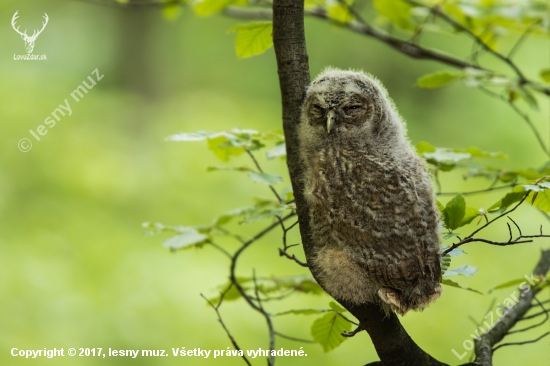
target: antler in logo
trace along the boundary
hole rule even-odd
[[[19,27],[16,27],[16,20],[19,16],[18,17],[18,12],[17,10],[12,19],[11,23],[13,28],[17,33],[21,35],[21,36],[25,42],[25,46],[28,53],[32,53],[35,43],[37,38],[47,25],[49,19],[47,14],[44,15],[45,22],[41,23],[43,24],[42,29],[38,30],[34,30],[33,34],[29,37],[26,33],[26,29],[24,32],[19,31]]]

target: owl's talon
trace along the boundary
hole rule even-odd
[[[345,332],[341,333],[342,336],[347,337],[352,337],[354,336],[361,331],[365,330],[364,329],[360,324],[355,330],[349,332]]]

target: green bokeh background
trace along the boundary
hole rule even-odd
[[[226,349],[230,344],[213,312],[199,295],[213,296],[228,277],[228,260],[211,248],[172,253],[161,245],[163,236],[144,236],[143,221],[190,225],[209,223],[216,214],[251,203],[251,196],[269,197],[269,190],[237,173],[225,172],[206,173],[206,166],[221,164],[202,142],[182,143],[164,141],[165,137],[180,131],[218,131],[238,127],[266,131],[281,128],[280,98],[274,51],[270,50],[260,56],[240,61],[235,55],[233,35],[225,31],[240,21],[219,16],[198,18],[185,8],[176,20],[165,19],[160,9],[130,10],[75,1],[2,1],[0,10],[0,365],[242,365],[240,358],[92,358],[25,359],[10,356],[10,349],[76,348],[151,349]],[[512,169],[540,166],[545,158],[526,124],[506,105],[458,82],[432,92],[415,87],[417,77],[446,67],[433,62],[410,60],[374,40],[351,33],[319,20],[306,20],[311,72],[313,76],[326,66],[363,69],[377,76],[386,86],[407,122],[411,142],[428,141],[436,146],[460,147],[477,146],[484,150],[505,152],[511,159],[495,164]],[[468,318],[482,320],[493,300],[501,302],[514,291],[510,288],[483,296],[445,286],[443,296],[422,313],[409,313],[401,320],[415,341],[440,361],[461,364],[451,351],[464,352],[463,343],[477,327]],[[468,264],[481,268],[473,278],[456,277],[456,281],[484,292],[501,283],[530,273],[548,239],[531,244],[500,248],[471,243],[452,266]],[[377,358],[367,334],[362,333],[326,355],[317,344],[302,344],[278,338],[277,347],[306,350],[308,358],[279,358],[277,364],[359,365]],[[281,232],[273,232],[251,247],[239,261],[239,275],[250,276],[254,267],[258,276],[306,274],[306,270],[277,255]],[[242,300],[222,306],[222,315],[243,349],[267,348],[267,332],[263,318],[249,309]],[[97,68],[104,78],[78,103],[71,99],[72,115],[64,117],[38,142],[29,134]],[[550,363],[548,337],[540,343],[498,350],[495,365],[537,365]],[[48,61],[14,61],[11,54],[25,54],[23,42],[10,26],[10,18],[19,9],[21,29],[34,29],[46,11],[50,23],[37,40],[34,54],[47,54]],[[549,62],[549,41],[536,37],[527,41],[516,58],[532,78]],[[291,316],[274,319],[277,331],[297,337],[311,338],[309,328],[315,317]],[[327,307],[329,296],[298,295],[267,307],[273,312],[294,308]],[[549,223],[527,204],[514,216],[527,233]],[[451,52],[466,55],[471,45],[462,37],[437,35],[430,41]],[[478,189],[487,183],[480,179],[464,182],[459,173],[442,176],[444,191]],[[540,112],[529,112],[544,137],[549,135],[548,101],[540,98]],[[468,206],[489,207],[504,191],[468,198]],[[283,161],[268,161],[258,154],[266,171],[286,175],[284,185],[289,185]],[[236,228],[249,236],[267,224],[261,222]],[[31,152],[19,152],[17,142],[24,137],[34,141]],[[541,329],[528,334],[512,336],[506,341],[525,340],[543,334]],[[506,235],[501,224],[487,230],[495,239]],[[237,247],[230,241],[220,241],[230,251]],[[245,157],[231,163],[251,165]],[[501,46],[508,50],[515,37]]]

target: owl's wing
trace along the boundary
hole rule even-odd
[[[351,259],[367,272],[368,276],[383,286],[403,290],[423,280],[438,282],[440,275],[438,226],[439,214],[434,203],[429,177],[422,162],[415,156],[411,156],[405,167],[387,162],[382,163],[368,159],[359,163],[343,163],[323,174],[333,176],[328,179],[332,184],[327,185],[326,199],[332,209],[328,211],[332,238],[347,252]]]

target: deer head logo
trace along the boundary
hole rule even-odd
[[[37,38],[47,25],[49,19],[47,14],[44,15],[45,22],[42,23],[42,29],[38,30],[34,30],[31,36],[27,35],[26,30],[23,32],[19,31],[19,27],[16,27],[16,21],[19,16],[17,10],[12,19],[11,23],[13,28],[17,33],[21,35],[22,38],[25,42],[25,46],[28,54],[32,53]]]

